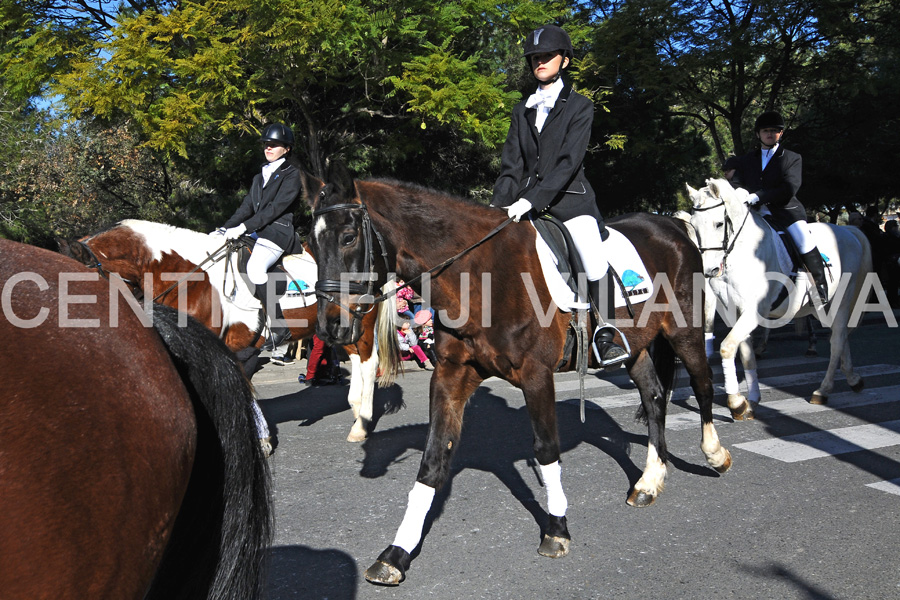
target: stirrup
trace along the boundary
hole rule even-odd
[[[261,348],[262,351],[273,351],[278,347],[291,339],[291,331],[286,327],[275,327],[270,329],[270,336]]]
[[[626,361],[630,356],[630,347],[627,340],[620,330],[607,323],[605,323],[596,327],[592,341],[592,347],[594,355],[601,368],[606,369],[616,368]],[[625,345],[625,348],[619,346],[612,341],[614,337],[614,331],[619,333]]]

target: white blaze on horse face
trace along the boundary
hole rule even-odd
[[[326,229],[325,219],[324,216],[321,216],[316,220],[313,231],[314,236],[318,240],[319,238]]]

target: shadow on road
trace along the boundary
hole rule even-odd
[[[337,549],[317,550],[304,546],[279,546],[269,550],[269,571],[267,597],[273,600],[324,598],[332,600],[353,600],[357,597],[358,577],[356,561],[348,554]]]

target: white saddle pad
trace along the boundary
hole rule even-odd
[[[289,309],[310,306],[316,302],[315,285],[317,278],[317,264],[309,253],[305,253],[284,256],[281,262],[294,281],[289,282],[287,293],[280,299],[281,307]]]
[[[631,304],[643,303],[653,295],[653,282],[634,245],[621,233],[612,227],[606,226],[610,234],[607,240],[603,242],[600,250],[621,279]],[[577,308],[587,308],[584,304],[579,302],[559,272],[557,259],[539,233],[536,237],[536,246],[545,280],[554,302],[562,311],[567,312]],[[621,307],[627,304],[619,286],[615,284],[615,307]]]

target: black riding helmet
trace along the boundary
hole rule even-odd
[[[758,116],[755,122],[754,132],[758,133],[761,129],[768,128],[776,128],[780,130],[785,130],[785,125],[784,120],[778,111],[767,111]]]
[[[294,145],[294,136],[290,128],[280,123],[275,123],[267,126],[263,131],[259,142],[277,142],[292,148]]]
[[[561,51],[564,57],[568,57],[570,62],[574,57],[573,47],[569,36],[560,26],[549,24],[535,30],[527,36],[524,42],[524,56],[530,68],[531,66],[531,56],[535,54],[550,53],[557,51]]]

